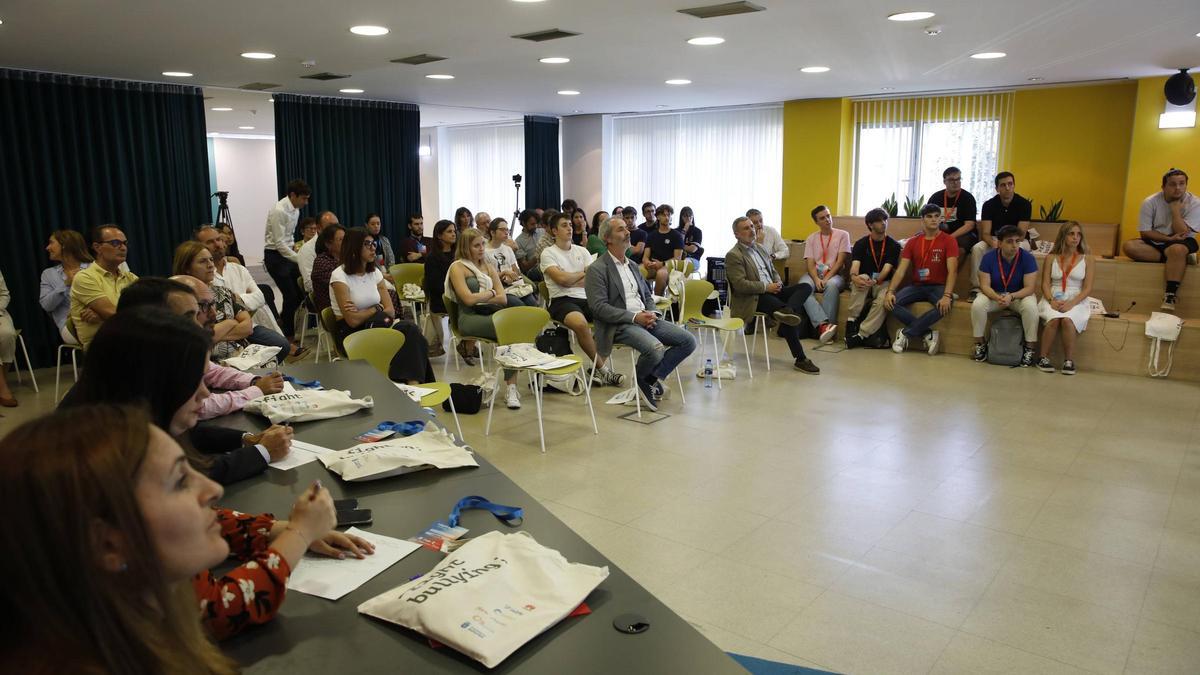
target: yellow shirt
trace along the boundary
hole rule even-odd
[[[70,300],[70,317],[82,346],[87,349],[101,324],[85,322],[82,318],[82,312],[91,303],[100,299],[107,299],[116,307],[121,291],[139,279],[133,272],[121,271],[114,275],[107,272],[98,264],[93,264],[77,273],[71,285]]]

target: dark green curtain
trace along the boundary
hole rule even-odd
[[[293,179],[304,179],[312,189],[311,201],[304,214],[315,216],[319,211],[332,210],[344,226],[362,226],[368,213],[380,213],[384,233],[394,242],[405,233],[408,215],[421,213],[419,166],[419,110],[417,105],[391,102],[274,94],[277,175],[280,195],[284,194],[287,182]]]
[[[49,265],[44,249],[49,234],[56,229],[76,229],[87,239],[93,226],[113,222],[121,227],[130,241],[128,265],[138,276],[169,274],[174,248],[198,225],[211,219],[203,97],[198,87],[111,80],[0,68],[0,183],[7,196],[6,246],[0,247],[0,268],[13,295],[9,309],[28,346],[36,367],[53,364],[53,353],[61,341],[58,332],[38,303],[39,274]]]
[[[558,208],[562,200],[559,164],[559,120],[552,117],[524,116],[525,163],[526,179],[526,208]]]

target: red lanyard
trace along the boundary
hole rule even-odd
[[[871,240],[872,239],[868,238],[868,246],[875,264],[875,271],[880,274],[882,265],[881,262],[886,251],[886,237],[881,243],[880,253],[877,256]]]
[[[1003,255],[997,252],[998,267],[1003,286],[1003,291],[1008,292],[1009,284],[1015,275],[1019,262],[1022,249],[1018,248],[1007,278],[1004,274],[1003,265]]]
[[[1071,263],[1063,270],[1061,282],[1062,286],[1062,290],[1065,295],[1067,288],[1067,280],[1071,272],[1077,263],[1078,254],[1077,252],[1072,255]]]
[[[831,231],[828,240],[824,236],[819,234],[819,237],[822,245],[822,249],[821,263],[826,264],[828,249],[832,239],[832,233]]]
[[[922,234],[921,245],[922,250],[921,261],[921,267],[927,269],[928,269],[928,260],[935,247],[938,236],[931,240],[926,238]]]
[[[946,191],[943,191],[943,208],[945,209],[949,208],[946,201],[947,197]],[[957,194],[955,198],[954,204],[954,208],[957,208],[957,203],[961,197],[962,191],[960,190]]]

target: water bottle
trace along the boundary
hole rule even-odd
[[[705,388],[712,388],[713,364],[712,359],[706,359],[703,372],[704,374]]]

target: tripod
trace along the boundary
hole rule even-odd
[[[229,193],[225,190],[211,194],[210,198],[214,196],[218,197],[219,203],[215,223],[219,226],[223,224],[228,225],[232,232],[233,228],[229,207],[227,201]]]
[[[514,182],[515,192],[516,191],[513,218],[511,222],[515,224],[519,224],[520,206],[520,193],[522,176],[519,174],[515,174],[512,178]]]

